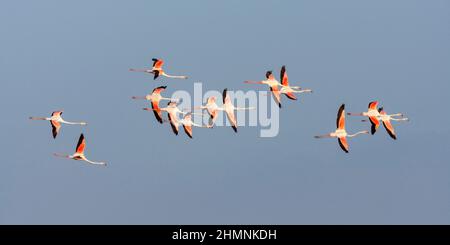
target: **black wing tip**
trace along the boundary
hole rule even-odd
[[[345,153],[349,153],[349,150],[347,149],[346,148],[342,143],[340,139],[338,139],[338,142],[340,147]]]
[[[223,103],[225,103],[225,99],[227,95],[227,89],[226,87],[223,91],[222,95],[222,99]]]
[[[237,132],[237,127],[236,126],[232,126],[233,129],[236,134]]]
[[[154,80],[156,80],[159,76],[159,71],[154,71]]]
[[[278,103],[278,107],[281,108],[282,108],[282,107],[281,103]]]
[[[336,123],[336,127],[339,127],[339,120],[341,115],[345,109],[345,104],[342,104],[339,108],[337,115]]]
[[[376,133],[377,129],[375,125],[376,124],[372,124],[371,129],[371,134],[374,135]]]

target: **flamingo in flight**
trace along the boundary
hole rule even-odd
[[[185,76],[179,76],[166,74],[162,67],[163,67],[164,62],[162,59],[158,59],[154,58],[151,60],[153,61],[153,65],[151,69],[136,69],[132,68],[128,69],[131,71],[138,72],[143,72],[151,74],[155,75],[154,76],[154,80],[160,76],[164,76],[170,78],[186,79],[189,77]]]
[[[379,113],[380,114],[378,118],[382,121],[384,127],[389,135],[392,139],[396,140],[397,138],[394,128],[391,122],[391,120],[394,121],[409,121],[409,119],[405,117],[404,116],[402,113],[390,114],[390,115],[385,112],[383,107],[382,107],[378,109]],[[395,118],[399,116],[403,118]]]
[[[337,123],[337,129],[333,132],[325,135],[315,136],[315,138],[338,138],[338,141],[340,146],[344,152],[348,153],[349,151],[349,146],[347,141],[347,137],[352,137],[356,136],[360,134],[367,134],[370,132],[366,131],[361,131],[354,134],[348,134],[345,128],[345,104],[342,104],[339,109],[338,111],[336,125]]]
[[[385,112],[383,107],[379,108],[380,118],[383,123],[383,125],[387,132],[390,136],[392,138],[395,140],[397,139],[395,131],[391,123],[391,120],[396,121],[409,121],[409,119],[402,116],[404,115],[400,113],[394,114],[389,115]],[[393,118],[396,116],[401,116],[404,118]]]
[[[182,114],[183,115],[187,113],[182,111],[177,107],[177,103],[174,101],[170,101],[169,103],[168,101],[168,106],[163,108],[159,108],[159,111],[164,111],[168,113],[168,118],[173,132],[177,135],[178,135],[178,128],[180,123],[178,118],[178,114]],[[151,111],[150,110],[154,111],[157,109],[149,108],[142,108],[145,110]]]
[[[218,116],[218,111],[222,110],[216,103],[216,97],[214,96],[212,96],[207,98],[207,103],[203,106],[194,107],[194,109],[206,109],[210,117],[209,119],[208,126],[209,127],[213,127],[213,125]]]
[[[312,90],[310,89],[301,89],[301,87],[297,86],[290,86],[289,84],[288,77],[285,66],[283,65],[280,72],[281,84],[282,86],[280,92],[281,94],[285,94],[287,98],[291,99],[292,100],[297,100],[295,93],[303,93],[307,92],[312,93]]]
[[[84,161],[90,164],[97,165],[101,165],[106,166],[106,163],[104,162],[99,162],[91,161],[86,158],[84,154],[85,147],[86,145],[85,138],[83,134],[80,135],[80,136],[77,144],[75,153],[72,155],[68,155],[55,153],[54,156],[59,157],[71,159],[75,160],[79,160]]]
[[[185,132],[188,136],[188,137],[192,138],[192,126],[199,127],[205,127],[205,126],[197,124],[192,121],[192,115],[195,114],[190,112],[186,114],[183,119],[179,120],[179,121],[183,126]],[[208,127],[207,125],[206,127]]]
[[[52,132],[53,138],[56,138],[60,130],[61,126],[61,124],[76,125],[87,125],[87,123],[85,122],[69,122],[64,120],[61,116],[63,112],[61,109],[60,111],[56,111],[52,112],[51,117],[47,118],[48,117],[29,117],[30,120],[41,120],[50,121],[52,128]]]
[[[367,112],[357,113],[350,113],[352,112],[347,113],[348,115],[353,116],[363,116],[368,117],[370,122],[371,122],[371,132],[372,136],[377,130],[380,124],[379,119],[380,114],[377,108],[378,106],[378,101],[373,101],[369,103]]]
[[[279,107],[280,109],[281,107],[281,100],[280,95],[281,93],[278,87],[279,85],[281,86],[280,82],[276,80],[273,74],[272,75],[272,71],[267,71],[266,74],[266,80],[258,81],[260,82],[252,81],[244,81],[244,83],[251,84],[265,84],[269,86],[270,90],[272,93],[275,100]]]
[[[234,131],[237,133],[237,122],[234,113],[235,110],[246,110],[255,109],[251,107],[246,108],[242,108],[236,107],[232,104],[231,99],[228,94],[227,92],[227,88],[226,87],[223,91],[222,98],[223,96],[223,106],[221,110],[223,110],[226,112],[227,116],[228,119]]]
[[[152,93],[145,96],[133,96],[132,99],[144,99],[150,101],[154,114],[158,122],[162,124],[163,122],[161,111],[159,106],[159,102],[162,100],[166,100],[173,101],[173,99],[164,97],[161,96],[161,92],[165,90],[167,86],[160,86],[154,89],[153,89]]]

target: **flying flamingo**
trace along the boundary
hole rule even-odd
[[[383,107],[382,107],[378,110],[380,114],[378,118],[382,121],[383,125],[390,137],[396,140],[397,138],[394,128],[391,123],[391,119],[393,121],[409,121],[409,119],[404,117],[405,116],[401,113],[391,114],[390,115],[385,112]],[[394,118],[398,116],[400,116],[403,118]]]
[[[286,70],[285,66],[283,65],[280,72],[281,82],[282,87],[281,88],[280,92],[281,94],[285,94],[286,96],[287,97],[292,100],[297,100],[295,93],[303,93],[308,92],[312,93],[312,90],[310,89],[301,89],[301,87],[297,86],[289,86],[288,76]]]
[[[223,100],[223,105],[222,110],[224,110],[226,112],[227,116],[228,119],[231,124],[231,126],[236,133],[237,133],[237,122],[234,113],[235,110],[246,110],[255,109],[251,107],[247,108],[242,108],[236,107],[232,104],[231,99],[227,93],[227,89],[226,87],[223,91],[223,96],[222,94]]]
[[[280,82],[276,80],[272,73],[272,71],[267,71],[266,74],[266,80],[258,81],[260,82],[250,81],[246,81],[243,83],[254,84],[264,84],[268,85],[273,95],[275,100],[280,108],[281,108],[281,104],[280,91],[278,87],[279,85],[281,86]]]
[[[184,115],[186,113],[182,111],[177,107],[177,103],[173,101],[168,102],[168,106],[163,108],[159,108],[160,111],[164,111],[168,113],[168,116],[171,127],[173,132],[177,135],[178,135],[179,120],[177,115],[180,114]],[[151,110],[155,111],[157,109],[149,108],[142,108],[149,111]]]
[[[379,119],[380,114],[377,108],[378,104],[378,101],[373,101],[369,103],[367,112],[357,113],[347,113],[348,115],[355,116],[364,116],[368,117],[370,122],[371,122],[371,134],[373,135],[377,130],[380,124]]]
[[[163,97],[159,94],[165,90],[167,86],[160,86],[154,89],[153,89],[152,93],[145,96],[133,96],[132,99],[144,99],[150,101],[155,116],[158,122],[163,123],[160,107],[159,109],[159,102],[162,100],[167,100],[171,101],[174,99]]]
[[[76,160],[81,160],[87,162],[91,164],[97,165],[101,165],[106,166],[106,163],[104,162],[97,162],[91,161],[86,158],[84,154],[85,145],[86,145],[84,136],[82,133],[80,136],[77,144],[75,153],[72,155],[67,155],[55,153],[54,156],[59,157],[61,157]]]
[[[160,76],[164,76],[169,78],[173,78],[186,79],[189,77],[185,76],[181,76],[169,75],[165,73],[162,67],[163,67],[164,62],[162,59],[158,59],[154,58],[151,60],[153,61],[153,65],[152,69],[135,69],[133,68],[129,69],[130,71],[139,72],[143,72],[151,74],[155,75],[154,76],[154,80]]]
[[[85,122],[68,122],[64,120],[61,116],[63,112],[62,110],[60,111],[56,111],[52,112],[51,117],[48,118],[44,117],[29,117],[30,120],[43,120],[50,121],[52,128],[52,132],[53,138],[57,138],[56,137],[58,134],[61,127],[61,124],[78,125],[87,125],[87,123]]]
[[[339,109],[337,116],[337,129],[333,132],[326,135],[315,136],[315,138],[338,138],[338,140],[339,144],[343,151],[347,153],[349,152],[349,146],[347,141],[347,137],[352,137],[356,136],[360,134],[367,134],[370,132],[366,131],[361,131],[354,134],[348,134],[345,128],[345,104],[342,104],[340,108]]]
[[[192,115],[195,113],[187,113],[184,117],[183,119],[179,120],[179,121],[183,126],[185,132],[188,136],[188,137],[192,138],[192,126],[201,127],[206,127],[201,125],[200,125],[193,122],[192,119]]]
[[[218,111],[223,109],[216,104],[216,97],[214,96],[212,96],[207,98],[207,103],[203,106],[194,107],[194,109],[206,109],[208,113],[210,116],[208,124],[208,127],[213,127],[213,125],[218,116]]]

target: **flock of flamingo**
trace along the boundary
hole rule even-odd
[[[205,105],[194,107],[194,109],[201,110],[201,114],[179,109],[178,107],[179,99],[175,99],[161,96],[161,93],[168,87],[164,86],[160,86],[153,89],[151,93],[145,96],[133,96],[132,99],[143,99],[150,102],[151,108],[143,108],[144,110],[153,112],[157,121],[162,124],[166,122],[170,123],[173,133],[178,135],[179,131],[179,127],[181,124],[188,137],[192,138],[193,133],[192,127],[212,128],[220,112],[224,111],[233,130],[237,133],[237,121],[235,115],[235,111],[240,110],[250,110],[256,108],[250,107],[242,108],[234,106],[225,88],[222,94],[222,106],[217,105],[215,96],[208,97]],[[268,86],[275,101],[281,109],[281,95],[285,95],[288,99],[297,100],[296,94],[305,93],[312,93],[312,89],[304,89],[299,86],[290,86],[285,66],[281,66],[280,77],[281,83],[275,78],[271,71],[266,72],[266,79],[261,81],[246,81],[243,83],[252,84],[264,84]],[[391,138],[398,139],[391,121],[409,121],[402,113],[391,114],[387,114],[381,106],[379,109],[377,101],[369,102],[368,111],[359,113],[346,113],[350,116],[360,116],[369,118],[361,120],[364,122],[369,121],[371,124],[371,134],[374,135],[382,122],[384,127]],[[367,130],[351,134],[346,131],[345,122],[345,104],[342,104],[338,110],[335,131],[325,135],[313,136],[316,138],[337,138],[340,146],[344,152],[349,153],[349,147],[347,139],[361,134],[369,134]],[[87,122],[69,122],[64,120],[61,115],[64,111],[54,111],[50,117],[30,117],[31,120],[41,120],[50,121],[52,129],[52,137],[56,138],[61,128],[62,124],[75,125],[87,125]],[[90,164],[106,166],[106,162],[98,162],[87,159],[84,154],[86,142],[83,133],[81,133],[73,155],[55,153],[53,156],[84,161]],[[161,76],[169,78],[182,79],[188,79],[188,76],[168,75],[163,69],[164,60],[153,58],[153,66],[149,69],[129,69],[129,71],[152,74],[154,80]],[[192,115],[203,115],[205,109],[209,117],[208,125],[203,125],[197,124],[192,121]],[[166,99],[168,103],[166,107],[160,107],[159,102]],[[163,118],[162,112],[167,112],[167,120]]]

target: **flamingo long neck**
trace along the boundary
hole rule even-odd
[[[167,74],[164,72],[163,71],[161,75],[169,78],[174,78],[187,79],[187,76],[172,75]]]
[[[360,134],[365,134],[369,132],[366,131],[361,131],[354,134],[350,135],[347,135],[347,137],[352,137],[356,136]]]

